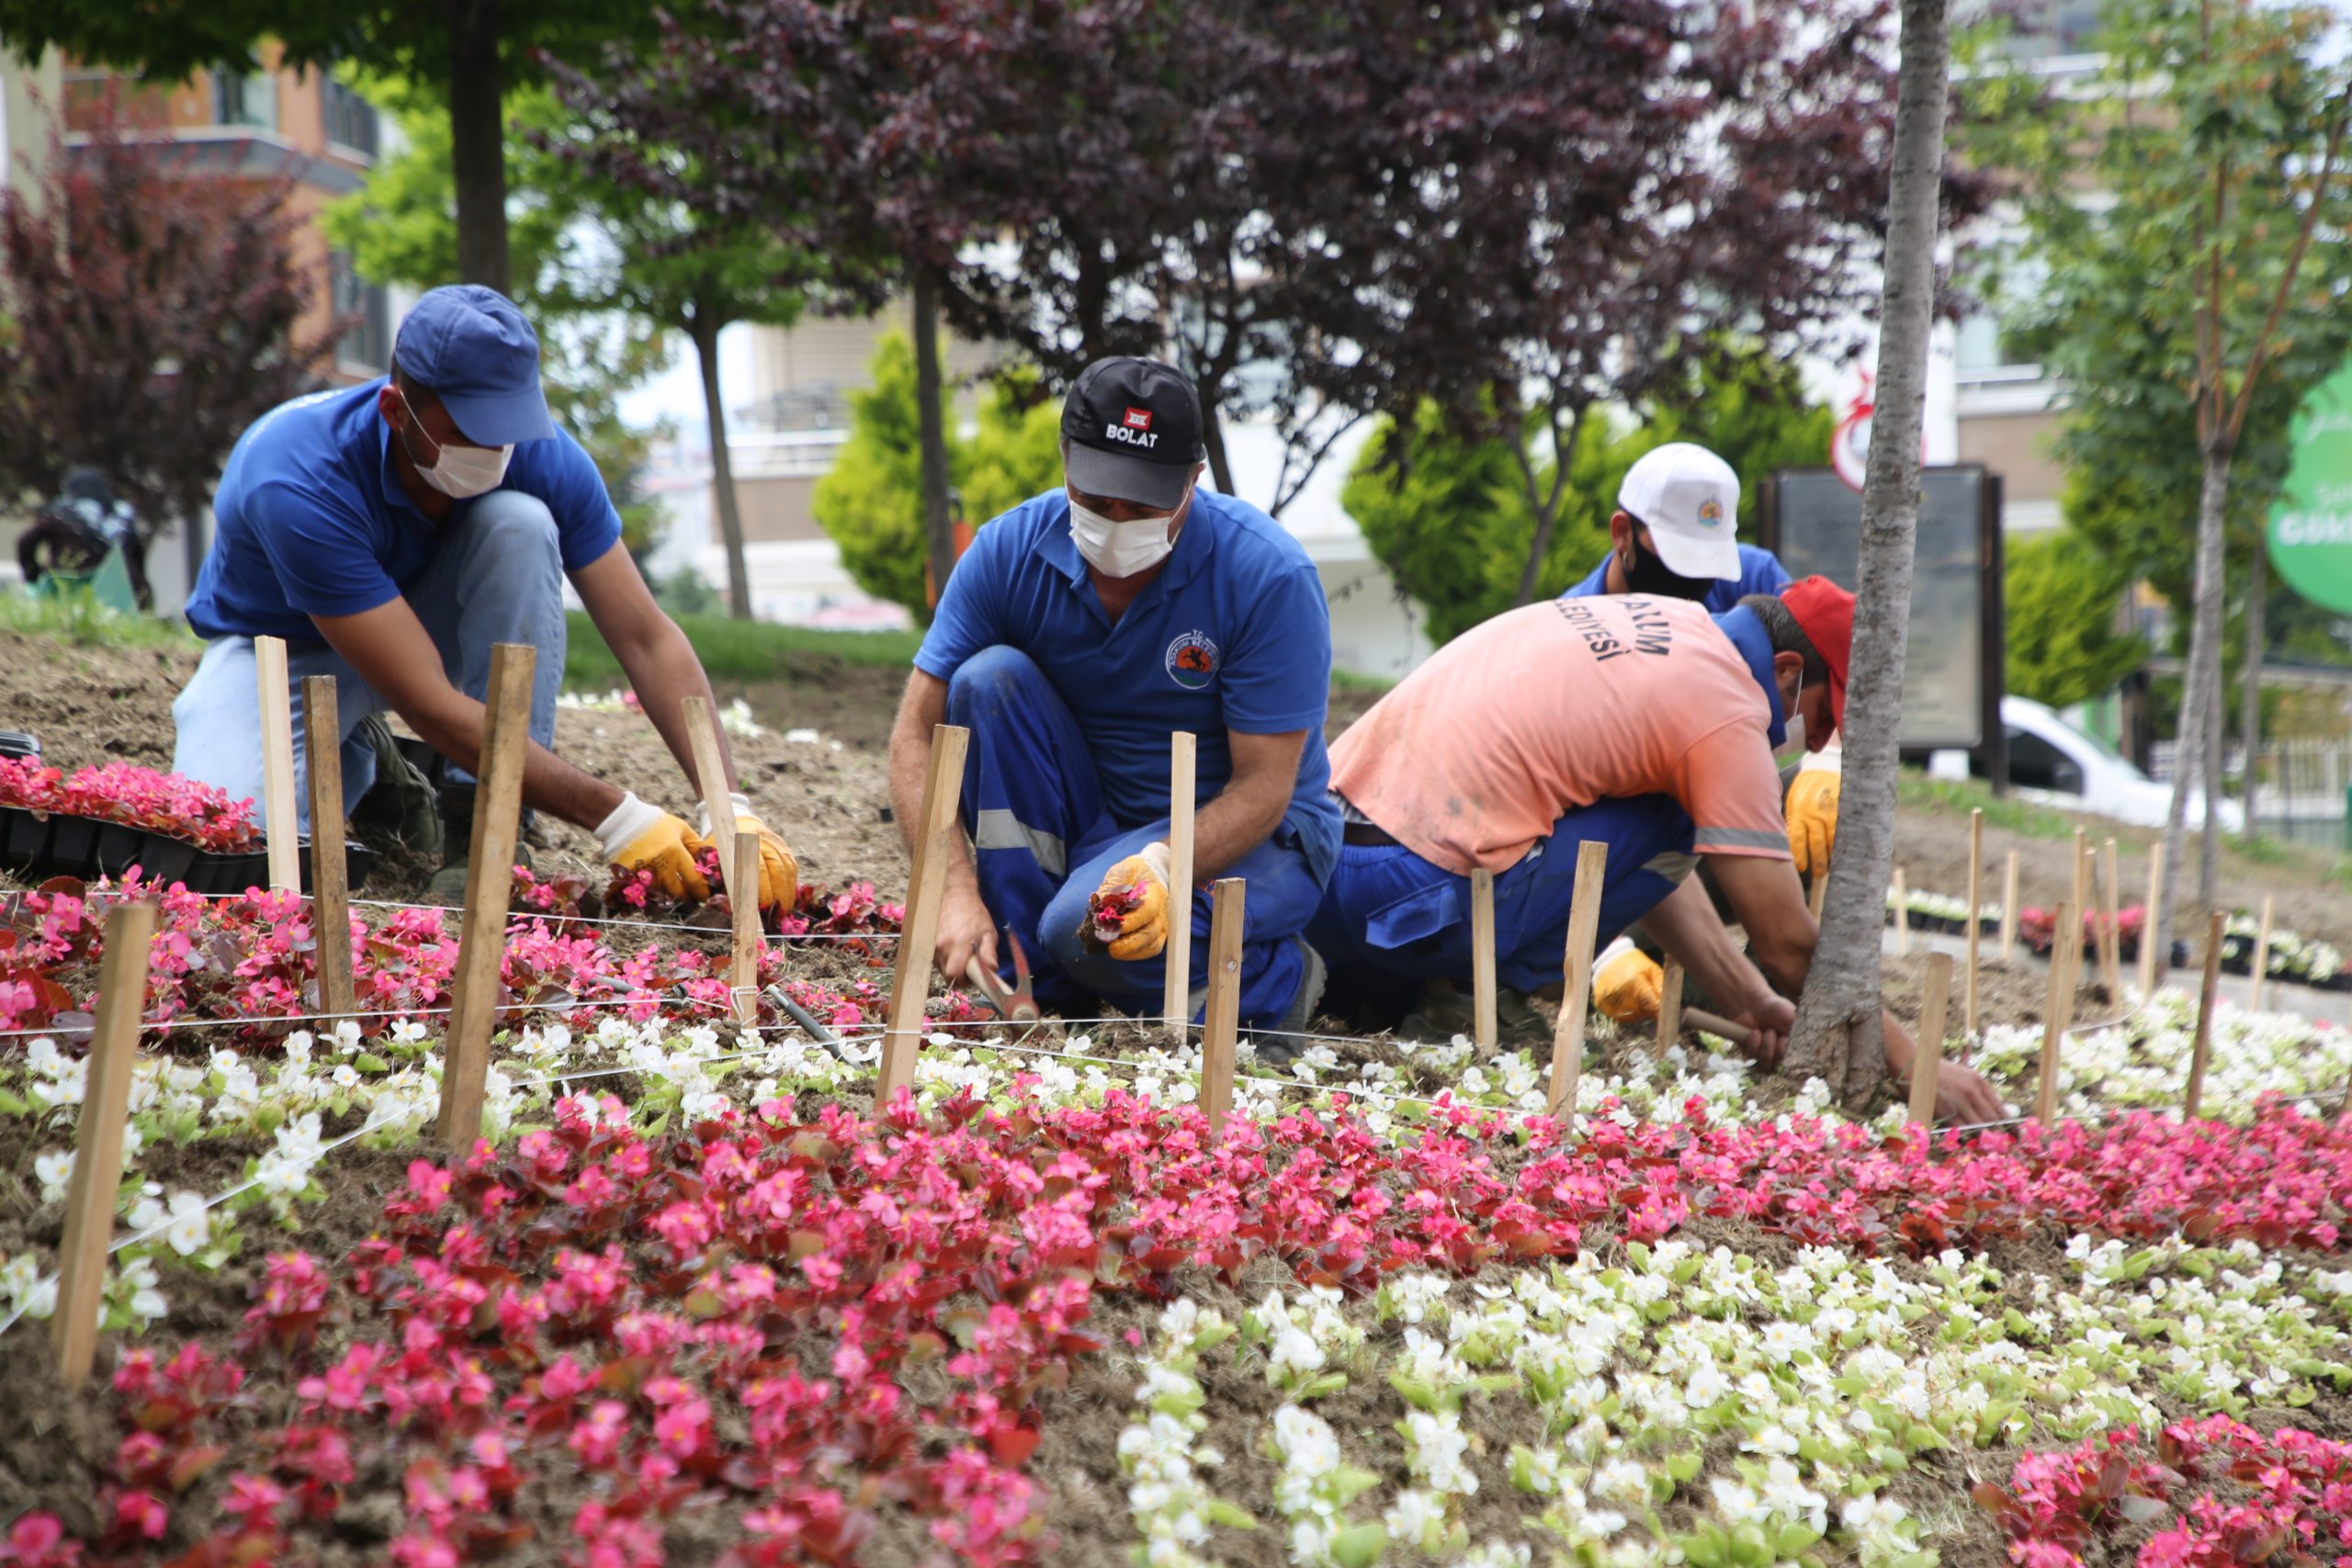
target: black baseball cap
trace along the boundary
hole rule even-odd
[[[1089,494],[1170,510],[1182,502],[1193,466],[1204,459],[1203,419],[1191,379],[1170,365],[1141,357],[1114,356],[1094,361],[1078,377],[1066,400],[1060,432],[1069,447],[1065,469],[1069,484]]]

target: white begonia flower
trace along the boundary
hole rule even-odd
[[[1648,1500],[1649,1478],[1646,1470],[1638,1461],[1622,1459],[1609,1461],[1597,1468],[1592,1474],[1589,1488],[1593,1494],[1623,1502],[1641,1504]]]
[[[43,1201],[51,1202],[62,1201],[68,1186],[74,1159],[74,1150],[52,1151],[36,1157],[35,1164],[36,1176],[41,1187]]]
[[[1446,1506],[1443,1499],[1429,1492],[1408,1487],[1400,1492],[1382,1516],[1391,1540],[1425,1551],[1432,1550],[1442,1538],[1446,1525]]]
[[[1478,1481],[1464,1463],[1470,1438],[1461,1428],[1458,1416],[1451,1411],[1430,1413],[1413,1409],[1406,1414],[1407,1438],[1411,1450],[1408,1469],[1434,1491],[1467,1495],[1477,1492]]]
[[[195,1192],[183,1191],[173,1194],[170,1203],[168,1226],[163,1234],[166,1244],[181,1258],[192,1257],[205,1247],[209,1238],[209,1214],[206,1200]]]

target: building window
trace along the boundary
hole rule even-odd
[[[256,68],[245,73],[214,73],[214,120],[217,125],[275,131],[277,125],[277,83],[275,75]]]
[[[326,135],[331,142],[373,160],[379,153],[379,118],[375,107],[348,86],[330,76],[325,83],[322,106]]]
[[[389,313],[386,291],[381,285],[368,283],[356,273],[348,252],[330,252],[331,298],[334,317],[346,323],[336,346],[340,364],[378,372],[389,367]]]

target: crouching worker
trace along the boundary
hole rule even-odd
[[[1792,866],[1773,756],[1792,714],[1803,713],[1809,745],[1825,745],[1842,716],[1853,597],[1817,577],[1714,616],[1689,601],[1635,596],[1570,599],[1508,612],[1453,641],[1378,704],[1334,746],[1334,785],[1348,817],[1341,862],[1309,934],[1331,962],[1334,996],[1410,1003],[1409,986],[1437,980],[1465,989],[1471,978],[1469,873],[1481,866],[1495,874],[1498,978],[1521,991],[1559,987],[1578,842],[1597,839],[1610,846],[1599,936],[1606,943],[1635,919],[1688,970],[1717,1010],[1754,1031],[1753,1054],[1770,1066],[1785,1043],[1817,937]],[[1947,1067],[1939,1077],[1939,1111],[1975,1121],[2000,1114],[1991,1089],[1973,1072]],[[1738,953],[1691,868],[1702,856],[1749,938],[1751,958]],[[1914,1050],[1910,1037],[1889,1017],[1883,1026],[1890,1070],[1905,1076]]]
[[[536,647],[524,802],[592,831],[613,866],[649,870],[673,897],[707,897],[696,828],[550,752],[565,656],[564,581],[568,578],[689,780],[694,778],[681,699],[711,692],[695,650],[653,599],[620,537],[620,522],[589,455],[551,423],[539,385],[537,338],[511,301],[485,287],[456,286],[428,291],[401,325],[390,378],[296,399],[265,414],[233,446],[215,497],[216,533],[185,613],[208,647],[175,706],[175,770],[246,798],[262,794],[254,637],[286,638],[298,775],[305,770],[303,678],[321,673],[335,678],[345,811],[356,806],[388,760],[413,783],[377,716],[395,712],[451,766],[437,798],[445,861],[426,897],[444,905],[463,902],[492,646],[502,641]],[[734,795],[736,829],[760,837],[762,906],[789,909],[797,896],[797,866],[789,849]],[[298,779],[297,807],[308,830],[308,794]]]
[[[1327,605],[1313,564],[1291,536],[1253,506],[1196,487],[1204,467],[1201,415],[1191,382],[1169,365],[1112,357],[1090,366],[1069,391],[1061,423],[1066,484],[988,523],[952,574],[911,672],[891,739],[891,779],[898,820],[915,832],[934,725],[950,722],[972,732],[956,850],[947,871],[934,959],[954,984],[974,961],[1002,976],[1011,958],[998,933],[1008,929],[1032,960],[1039,1001],[1069,1014],[1102,1003],[1126,1012],[1158,1012],[1163,1000],[1163,952],[1171,920],[1192,921],[1191,981],[1196,1015],[1205,985],[1211,879],[1233,875],[1248,880],[1239,1016],[1251,1028],[1301,1032],[1320,993],[1324,967],[1301,936],[1332,869],[1340,833],[1323,739],[1330,658]],[[1193,908],[1169,908],[1170,734],[1182,729],[1198,737]],[[1098,892],[1127,907],[1107,949],[1082,937]]]

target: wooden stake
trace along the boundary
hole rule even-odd
[[[283,638],[265,636],[254,638],[264,785],[263,797],[269,881],[272,890],[300,890],[300,864],[287,649]]]
[[[2184,1094],[2182,1112],[2184,1121],[2195,1121],[2199,1116],[2202,1087],[2208,1062],[2212,1016],[2217,998],[2219,976],[2225,938],[2225,916],[2219,910],[2211,912],[2202,973],[2198,1020],[2193,1042],[2192,1057]]]
[[[732,919],[733,942],[730,982],[738,1022],[748,1025],[758,1021],[758,963],[765,942],[757,895],[761,865],[761,841],[755,833],[740,833],[735,836],[735,855],[727,878]]]
[[[2252,960],[2250,1010],[2259,1012],[2264,1007],[2267,986],[2267,968],[2275,901],[2275,896],[2266,895],[2261,909],[2256,943]]]
[[[1213,884],[1210,948],[1204,1020],[1201,1103],[1212,1129],[1219,1127],[1230,1111],[1233,1089],[1246,889],[1244,879],[1227,877]]]
[[[1894,869],[1893,900],[1894,943],[1895,955],[1907,955],[1910,951],[1910,935],[1906,877],[1903,868],[1898,866]]]
[[[536,649],[528,645],[499,643],[492,646],[485,699],[485,711],[457,972],[452,984],[437,1136],[455,1155],[469,1153],[479,1137],[517,843]]]
[[[68,1185],[58,1285],[51,1331],[61,1377],[69,1386],[85,1382],[92,1369],[114,1222],[129,1093],[143,1011],[151,942],[157,922],[157,906],[142,902],[117,906],[107,916],[96,1012],[87,1060],[85,1097],[77,1123],[75,1153]]]
[[[727,784],[719,731],[709,702],[696,694],[682,698],[682,709],[703,802],[710,821],[710,840],[724,873],[731,874],[736,864],[734,816],[730,793]]]
[[[1474,1012],[1474,1040],[1482,1061],[1495,1051],[1498,1038],[1495,936],[1494,877],[1492,871],[1480,867],[1471,873]]]
[[[1191,732],[1171,732],[1169,934],[1163,955],[1165,966],[1162,1010],[1171,1037],[1180,1043],[1187,1038],[1191,1018],[1190,953],[1193,922],[1194,829],[1196,793],[1196,736]]]
[[[1740,1047],[1747,1047],[1753,1039],[1753,1032],[1747,1026],[1718,1016],[1699,1008],[1692,1007],[1684,1009],[1680,1021],[1681,1025],[1696,1032],[1714,1035]]]
[[[1605,880],[1607,844],[1601,841],[1583,840],[1579,846],[1566,944],[1564,993],[1555,1025],[1548,1102],[1552,1113],[1566,1122],[1574,1116],[1584,1044],[1584,1032],[1589,1003],[1595,943]]]
[[[2005,965],[2013,959],[2018,926],[2019,874],[2019,852],[2013,850],[2007,853],[2005,863],[1999,956]]]
[[[2072,901],[2078,914],[2086,913],[2093,908],[2089,880],[2089,848],[2086,829],[2077,826],[2073,834],[2074,856],[2072,866]]]
[[[2111,999],[2121,994],[2120,936],[2120,864],[2117,842],[2112,837],[2104,840],[2104,883],[2102,890],[2104,909],[2104,928],[2100,947],[2103,983]]]
[[[1921,1018],[1911,1074],[1909,1121],[1922,1126],[1933,1126],[1938,1082],[1945,1044],[1946,1025],[1953,964],[1950,954],[1936,952],[1928,956]]]
[[[2054,1122],[2057,1101],[2059,1053],[2070,1017],[2074,966],[2080,961],[2080,918],[2078,906],[2068,904],[2061,906],[2054,931],[2045,1010],[2045,1033],[2039,1066],[2036,1117],[2046,1129]],[[2064,934],[2071,930],[2077,934],[2070,955]]]
[[[2168,956],[2158,954],[2155,935],[2158,913],[2164,891],[2165,852],[2163,840],[2159,839],[2151,845],[2149,854],[2148,886],[2140,942],[2140,988],[2143,997],[2153,995],[2166,966]]]
[[[1682,1026],[1685,973],[1679,963],[1669,957],[1664,963],[1660,1003],[1657,1030],[1657,1049],[1661,1055],[1678,1041]]]
[[[910,1086],[924,1026],[924,1006],[933,972],[934,946],[946,872],[955,850],[954,840],[970,732],[961,726],[935,726],[909,888],[875,1098],[877,1111],[887,1108],[899,1088]]]
[[[347,867],[340,765],[340,727],[336,680],[333,675],[311,675],[304,678],[306,763],[311,825],[311,914],[320,1011],[336,1018],[356,1010],[348,906]]]
[[[1967,882],[1968,910],[1966,919],[1963,1037],[1973,1040],[1979,1028],[1979,973],[1981,958],[1981,914],[1983,874],[1983,809],[1972,809],[1970,835],[1970,863]]]

